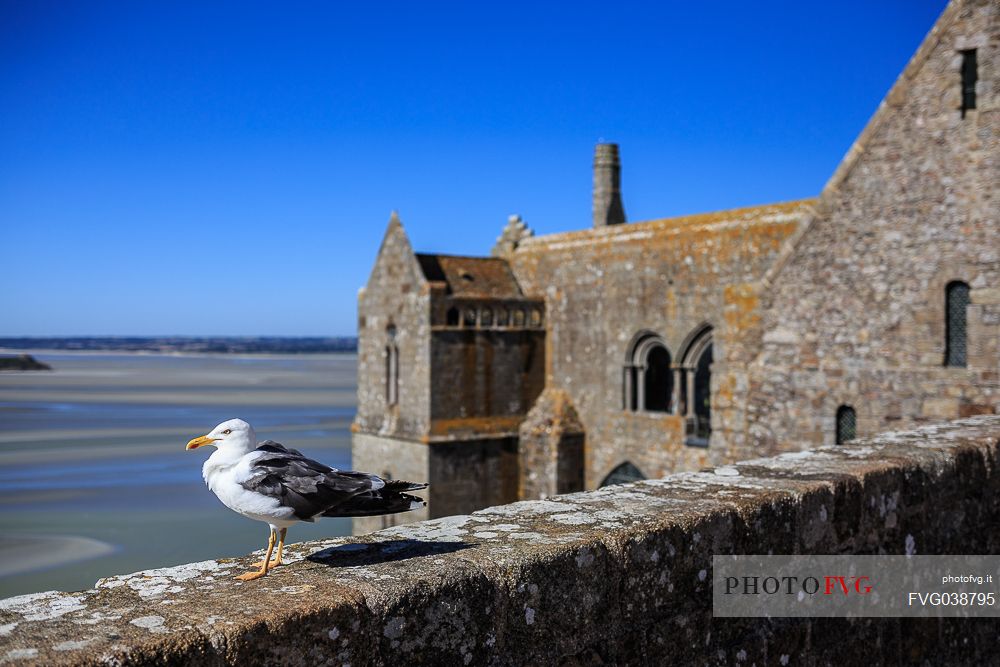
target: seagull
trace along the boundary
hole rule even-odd
[[[248,581],[265,576],[270,569],[282,564],[282,552],[288,527],[300,521],[314,522],[317,517],[346,517],[382,515],[408,511],[427,506],[421,498],[403,493],[426,488],[428,484],[384,479],[370,473],[338,470],[306,457],[298,451],[269,440],[259,443],[253,428],[242,419],[231,419],[220,424],[207,434],[190,440],[186,446],[186,451],[212,444],[216,449],[203,465],[203,477],[210,490],[229,508],[245,517],[267,523],[270,531],[266,555],[262,561],[253,565],[261,569],[240,575],[237,579]],[[276,561],[270,560],[276,539],[278,548]]]

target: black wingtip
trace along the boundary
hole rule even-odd
[[[388,480],[385,487],[387,491],[397,492],[414,491],[425,489],[429,486],[427,483],[416,483],[403,480]]]

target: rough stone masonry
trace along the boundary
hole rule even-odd
[[[256,582],[234,582],[232,575],[246,569],[249,558],[204,562],[103,579],[94,590],[75,593],[48,592],[0,600],[0,661],[28,665],[248,665],[606,665],[651,664],[744,665],[910,664],[999,665],[997,619],[713,619],[710,560],[716,554],[906,554],[1000,553],[1000,416],[982,416],[905,432],[888,433],[842,446],[779,455],[659,479],[495,507],[473,513],[389,528],[365,537],[302,543],[289,548],[290,563]]]
[[[415,254],[397,217],[393,218],[359,303],[359,407],[353,445],[354,466],[362,468],[390,459],[396,476],[431,480],[430,517],[467,512],[501,502],[544,497],[554,489],[592,489],[625,478],[655,477],[966,416],[1000,413],[1000,4],[995,0],[952,0],[816,198],[671,218],[627,222],[623,203],[622,166],[628,153],[611,144],[597,145],[594,158],[593,221],[576,230],[536,237],[518,217],[512,217],[489,258]],[[569,416],[575,423],[567,439],[544,431]],[[381,525],[366,519],[358,532]]]

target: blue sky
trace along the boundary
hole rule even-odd
[[[356,290],[365,283],[391,210],[397,209],[417,250],[486,255],[510,213],[519,213],[538,234],[589,227],[592,150],[599,139],[621,144],[625,209],[631,221],[813,196],[817,194],[944,7],[942,0],[804,2],[608,3],[73,2],[0,0],[0,229],[6,250],[0,268],[0,335],[345,335],[355,333]]]

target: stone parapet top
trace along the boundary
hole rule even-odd
[[[48,592],[0,600],[0,659],[15,664],[548,664],[631,664],[647,661],[710,664],[792,664],[852,653],[886,662],[926,641],[934,656],[972,662],[997,629],[952,638],[936,620],[933,633],[900,633],[894,619],[859,619],[856,630],[883,643],[827,644],[808,619],[755,620],[753,624],[711,617],[711,557],[718,553],[997,553],[1000,537],[984,527],[998,525],[1000,416],[987,416],[883,435],[848,445],[780,455],[661,479],[485,509],[479,512],[390,528],[366,536],[294,544],[286,552],[288,563],[257,582],[237,582],[231,577],[247,569],[253,557],[202,562],[102,579],[94,590],[72,593]]]

